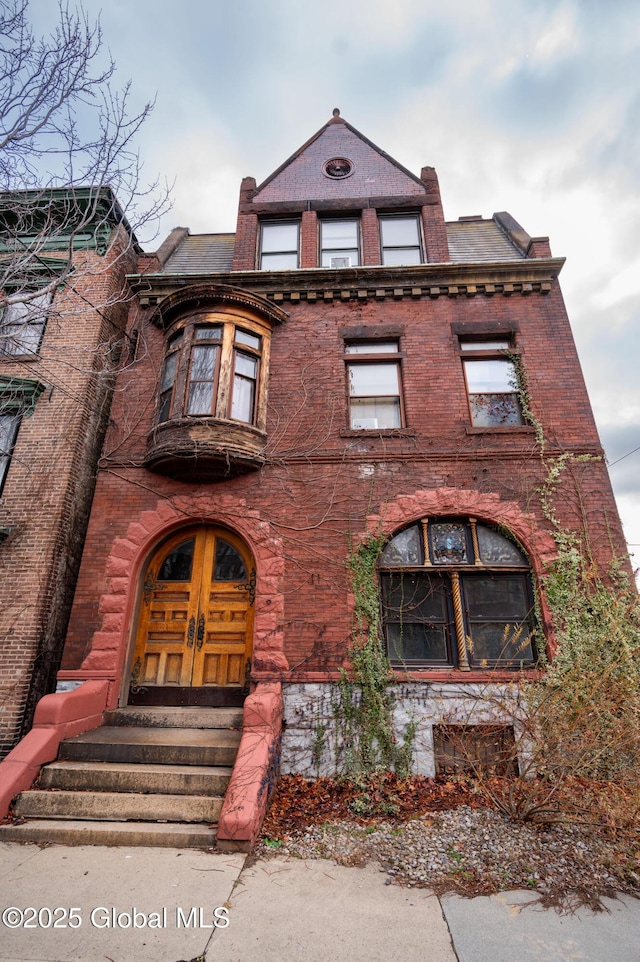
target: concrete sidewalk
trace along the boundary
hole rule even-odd
[[[469,900],[448,896],[440,900],[425,890],[385,885],[386,876],[376,865],[346,869],[331,862],[275,859],[252,863],[242,855],[224,855],[172,849],[39,846],[2,843],[0,847],[0,962],[187,962],[204,957],[207,962],[285,962],[297,958],[310,962],[389,962],[394,959],[416,962],[640,962],[640,903],[627,899],[607,901],[609,913],[594,914],[586,910],[565,916],[538,908],[530,891]]]

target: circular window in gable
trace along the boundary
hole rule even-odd
[[[351,175],[353,171],[353,164],[348,160],[344,158],[334,158],[324,163],[323,171],[326,176],[332,179],[343,179]]]

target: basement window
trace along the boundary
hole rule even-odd
[[[437,775],[455,774],[469,772],[506,777],[516,777],[519,773],[518,759],[513,727],[506,725],[441,725],[433,727],[435,766]]]

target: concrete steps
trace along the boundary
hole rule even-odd
[[[42,768],[36,787],[17,796],[14,805],[15,823],[0,826],[0,840],[45,841],[68,844],[143,845],[189,847],[211,847],[215,842],[215,830],[241,738],[241,709],[150,708],[144,707],[105,712],[102,727],[65,740],[60,746],[58,760]]]

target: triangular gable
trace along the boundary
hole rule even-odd
[[[423,183],[345,121],[334,110],[334,117],[256,189],[253,199],[254,203],[289,202],[304,200],[322,200],[416,195],[423,197],[426,191]],[[347,159],[353,167],[349,176],[335,178],[325,175],[325,164],[334,159]]]

